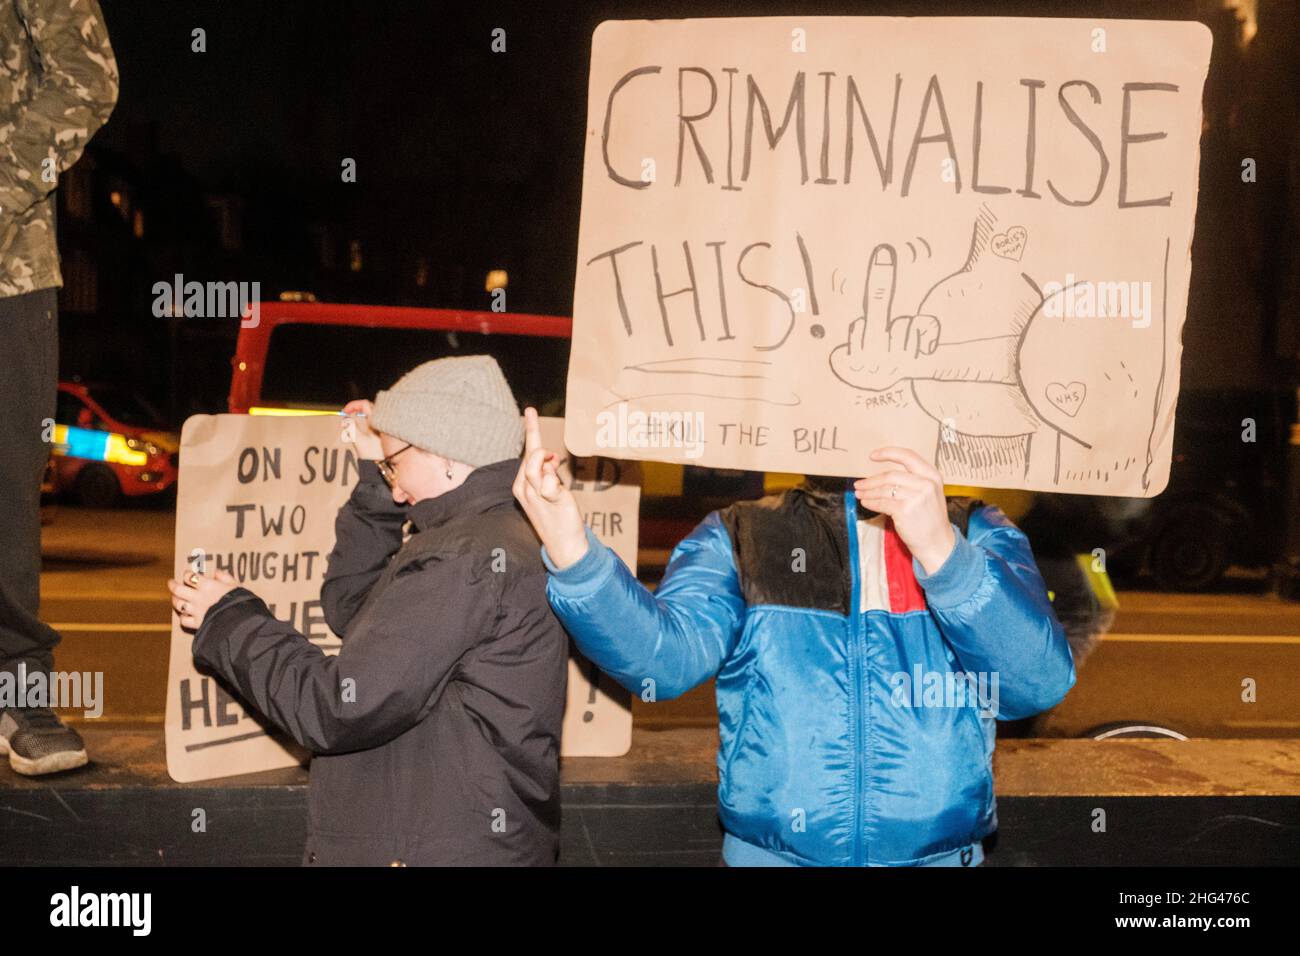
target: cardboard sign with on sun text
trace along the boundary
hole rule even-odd
[[[337,416],[198,415],[186,420],[181,439],[174,578],[192,569],[227,572],[266,601],[272,612],[330,655],[343,646],[325,621],[319,593],[334,543],[335,516],[359,478],[354,445],[343,440]],[[310,758],[305,750],[229,692],[219,680],[197,669],[191,651],[193,639],[173,614],[165,724],[168,773],[181,783],[293,766]],[[570,662],[561,752],[572,756],[611,756],[627,752],[632,737],[629,695],[574,652]],[[619,461],[565,460],[562,470],[595,534],[636,570],[639,489],[637,467]],[[542,419],[543,435],[556,448],[563,426],[561,419]]]

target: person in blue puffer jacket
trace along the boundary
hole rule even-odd
[[[646,700],[669,700],[715,677],[720,736],[718,801],[726,865],[980,866],[986,840],[997,828],[992,769],[996,721],[1024,718],[1055,706],[1076,681],[1073,656],[1025,536],[996,506],[946,498],[940,472],[912,450],[888,446],[871,453],[884,470],[861,480],[810,478],[793,490],[711,512],[674,550],[662,581],[652,594],[586,526],[575,499],[558,477],[558,456],[541,445],[537,412],[526,410],[525,454],[512,489],[542,540],[549,603],[582,652],[621,685]]]

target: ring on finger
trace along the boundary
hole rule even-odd
[[[184,583],[193,588],[197,587],[200,576],[198,572],[194,571],[189,571],[184,578]]]

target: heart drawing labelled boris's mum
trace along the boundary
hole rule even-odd
[[[1075,416],[1081,407],[1086,395],[1086,386],[1083,382],[1074,381],[1066,385],[1056,382],[1049,383],[1045,390],[1047,399],[1057,408],[1071,417]]]
[[[989,245],[996,256],[1016,261],[1020,261],[1027,243],[1027,229],[1020,226],[1015,226],[993,236]]]

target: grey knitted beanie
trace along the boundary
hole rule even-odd
[[[390,389],[379,392],[373,404],[372,428],[430,452],[477,467],[519,456],[523,443],[523,423],[516,400],[496,360],[488,355],[449,357],[426,362],[401,377]]]

